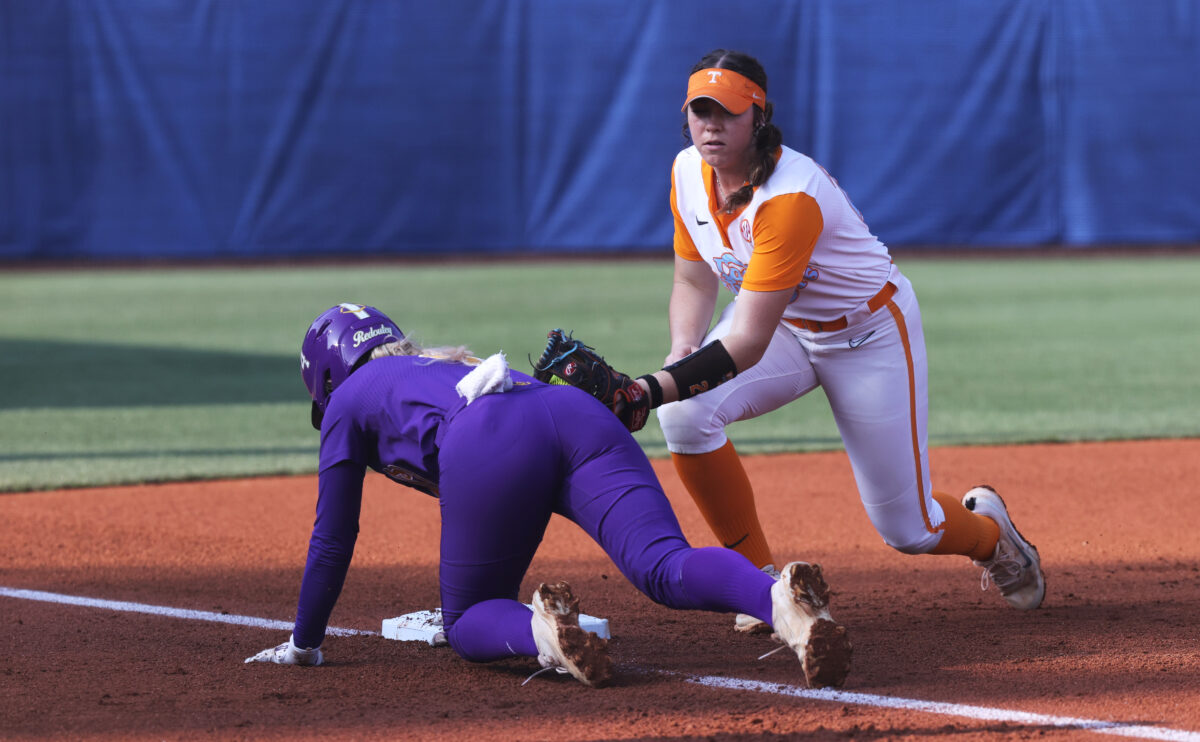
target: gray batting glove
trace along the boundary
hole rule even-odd
[[[267,662],[279,664],[314,666],[322,664],[323,660],[323,655],[319,647],[308,649],[297,647],[294,643],[293,637],[290,636],[288,642],[264,650],[253,656],[246,659],[244,663],[259,662]]]

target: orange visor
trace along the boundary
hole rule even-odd
[[[738,115],[744,112],[752,105],[757,105],[762,109],[766,104],[766,94],[762,88],[746,77],[732,70],[715,68],[708,68],[692,74],[688,83],[687,98],[681,110],[685,110],[692,101],[698,98],[709,98],[717,102],[732,114]]]

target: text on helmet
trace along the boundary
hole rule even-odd
[[[359,330],[354,333],[353,340],[354,340],[353,347],[357,348],[361,344],[366,341],[381,335],[395,335],[393,330],[390,326],[382,325],[377,328],[371,328],[367,330]]]

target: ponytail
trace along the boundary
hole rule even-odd
[[[756,108],[756,117],[761,116],[761,120],[757,122],[753,132],[754,157],[750,167],[748,182],[735,192],[729,195],[722,209],[723,213],[734,213],[752,200],[754,189],[764,184],[773,173],[777,162],[775,154],[783,142],[782,132],[772,123],[773,105],[768,102],[761,115]]]

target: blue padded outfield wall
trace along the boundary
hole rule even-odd
[[[690,65],[715,46],[746,50],[765,62],[784,142],[815,157],[840,180],[877,234],[893,245],[1007,245],[1200,242],[1200,0],[476,0],[3,0],[0,4],[0,259],[213,258],[525,251],[668,251],[668,172],[674,153],[683,146],[680,108]]]

